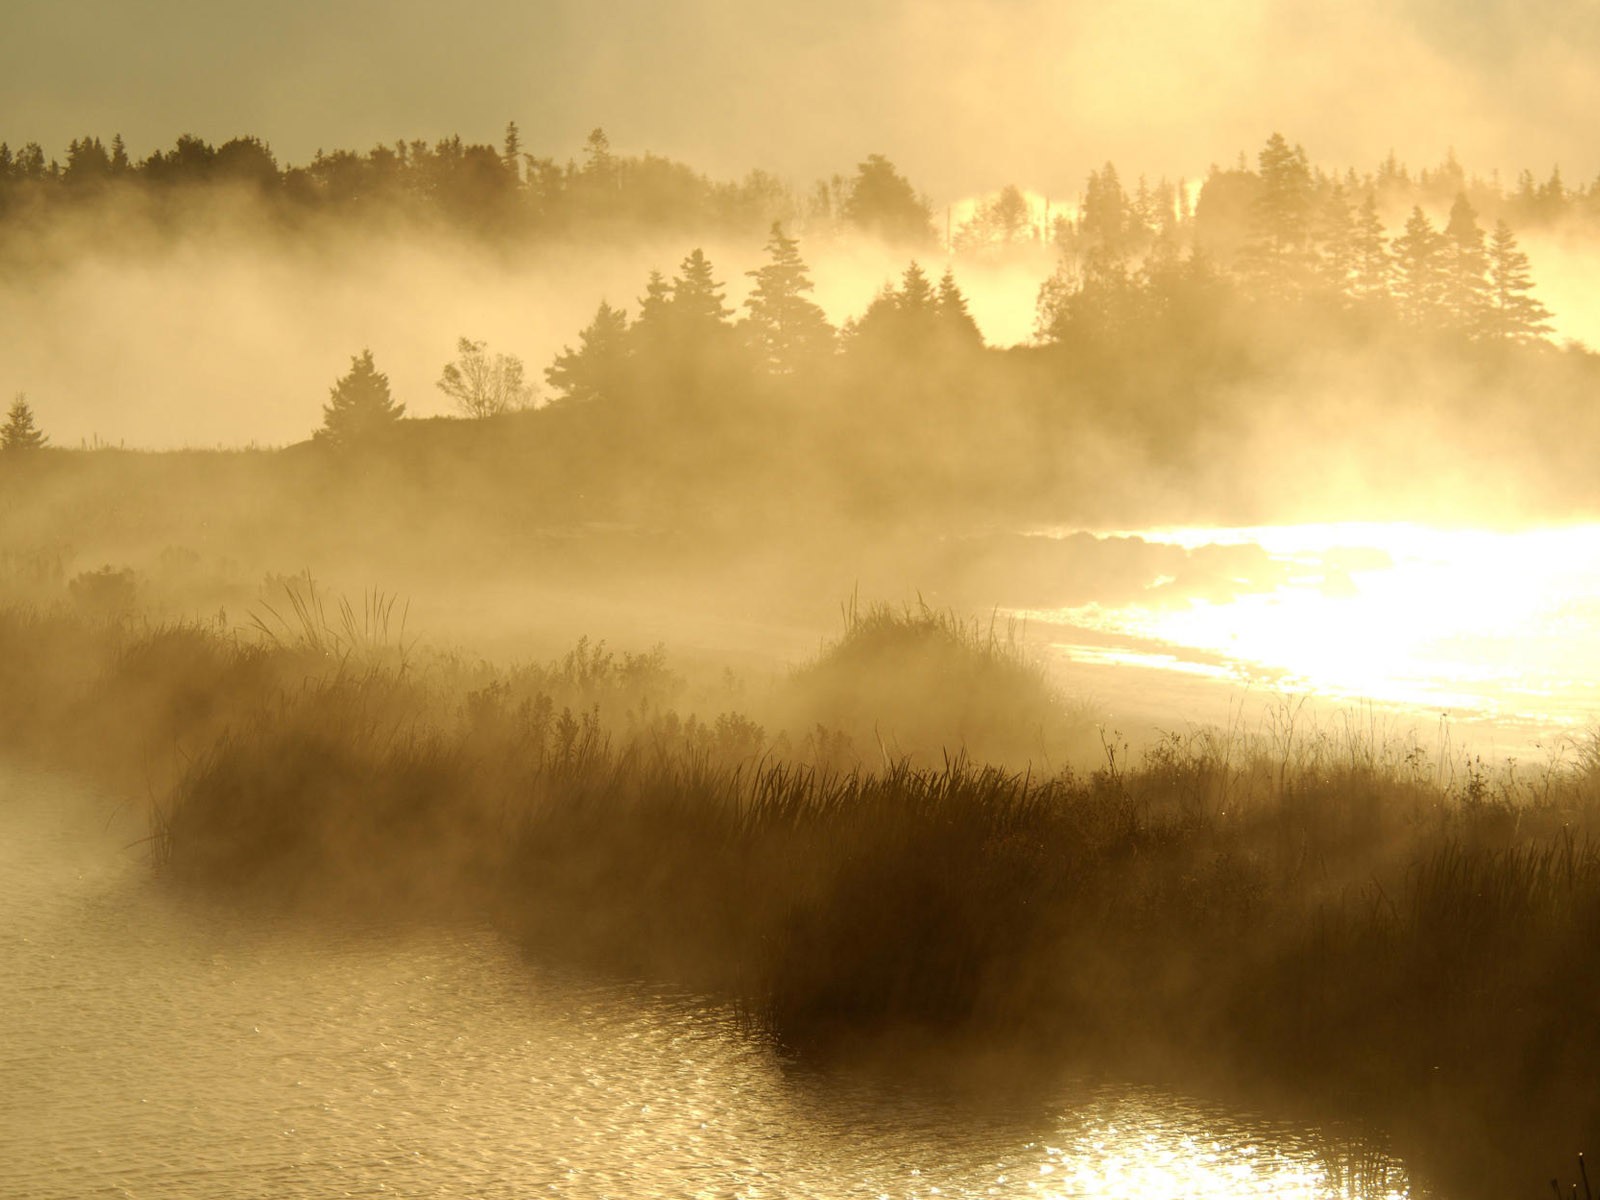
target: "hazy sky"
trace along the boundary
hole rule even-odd
[[[137,155],[192,132],[215,142],[246,131],[267,139],[281,159],[302,162],[318,150],[449,134],[497,143],[506,120],[516,118],[532,151],[574,157],[588,128],[605,125],[617,149],[661,151],[722,176],[760,165],[799,182],[849,168],[867,152],[886,152],[937,202],[1015,182],[1060,194],[1079,189],[1086,170],[1109,157],[1129,172],[1196,174],[1281,130],[1323,164],[1371,166],[1392,147],[1416,165],[1436,163],[1453,144],[1470,167],[1547,171],[1559,161],[1570,181],[1591,179],[1600,165],[1591,119],[1600,105],[1600,5],[1591,0],[1128,0],[815,0],[803,5],[753,5],[722,0],[457,0],[286,0],[251,6],[206,0],[3,0],[0,41],[8,50],[0,82],[0,140],[41,142],[55,156],[77,134],[122,132]]]

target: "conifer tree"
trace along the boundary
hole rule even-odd
[[[1258,156],[1260,186],[1252,212],[1252,236],[1242,258],[1245,272],[1260,294],[1273,299],[1302,295],[1311,281],[1314,262],[1310,242],[1312,191],[1311,171],[1304,150],[1298,146],[1290,147],[1281,134],[1274,133]]]
[[[744,305],[750,311],[743,324],[746,338],[774,374],[791,374],[804,362],[831,353],[835,334],[821,308],[804,295],[814,287],[798,251],[798,241],[785,235],[779,223],[773,223],[767,249],[770,259],[767,265],[746,273],[755,279],[755,286]]]
[[[1438,313],[1442,297],[1441,249],[1443,240],[1419,207],[1414,207],[1402,234],[1394,243],[1394,251],[1396,274],[1394,292],[1403,318],[1415,326],[1430,323]]]
[[[1499,220],[1491,236],[1488,254],[1488,309],[1485,315],[1485,331],[1488,336],[1503,340],[1526,343],[1545,339],[1550,331],[1549,310],[1532,295],[1533,286],[1527,256],[1518,248],[1515,237],[1504,221]]]
[[[615,399],[625,377],[630,349],[628,323],[626,313],[602,301],[591,324],[580,332],[578,350],[565,346],[545,373],[547,381],[563,401],[580,403]]]
[[[628,338],[641,353],[652,354],[669,346],[673,343],[672,326],[672,301],[671,286],[659,270],[652,270],[649,274],[644,295],[639,298],[639,316],[628,331]]]
[[[404,413],[406,407],[395,403],[391,394],[387,375],[377,371],[371,350],[366,348],[361,355],[352,357],[352,369],[330,389],[330,401],[324,408],[324,425],[316,434],[317,439],[338,446],[349,446],[369,441],[394,427]]]
[[[18,393],[10,407],[6,424],[0,428],[0,450],[11,455],[41,450],[49,440],[35,425],[34,416],[24,394]]]
[[[1351,292],[1351,283],[1357,267],[1357,229],[1343,185],[1335,184],[1317,207],[1314,222],[1314,236],[1316,247],[1316,273],[1321,287],[1334,294],[1348,296]]]
[[[711,329],[723,327],[731,312],[724,303],[721,284],[714,279],[712,266],[701,249],[697,248],[681,262],[680,275],[674,279],[670,287],[670,309],[677,332],[687,337],[704,336]]]
[[[1484,234],[1464,194],[1457,194],[1440,245],[1441,299],[1449,321],[1456,328],[1475,338],[1486,332],[1489,306],[1486,256],[1484,246]]]
[[[1351,286],[1354,296],[1361,301],[1372,302],[1384,300],[1389,296],[1393,264],[1381,218],[1378,213],[1375,196],[1368,192],[1356,218],[1352,231],[1352,269]]]
[[[939,282],[936,306],[940,325],[946,337],[955,344],[977,347],[983,345],[982,335],[968,308],[966,298],[956,283],[952,269],[947,268]]]

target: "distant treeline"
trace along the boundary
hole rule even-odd
[[[660,154],[616,154],[604,129],[591,131],[577,159],[533,152],[513,121],[499,146],[449,138],[401,140],[365,151],[320,151],[305,165],[280,164],[267,142],[247,134],[216,145],[186,134],[170,148],[135,159],[118,134],[108,144],[95,134],[73,139],[60,159],[32,141],[18,149],[0,141],[0,224],[55,214],[114,195],[155,204],[225,191],[248,192],[285,220],[317,214],[341,217],[406,216],[435,219],[490,236],[549,236],[623,228],[742,235],[778,222],[807,236],[834,229],[863,231],[909,245],[969,252],[1022,243],[1075,245],[1106,239],[1108,206],[1114,211],[1115,240],[1146,247],[1161,238],[1181,238],[1215,252],[1235,249],[1264,180],[1242,153],[1233,167],[1212,166],[1197,190],[1182,181],[1140,179],[1125,190],[1113,163],[1091,173],[1081,195],[1031,200],[1016,183],[998,189],[955,222],[951,207],[939,213],[882,154],[869,155],[850,172],[800,186],[757,168],[738,181],[718,181]],[[1509,187],[1498,175],[1470,175],[1451,152],[1439,166],[1414,171],[1391,154],[1373,170],[1311,168],[1302,149],[1282,144],[1275,153],[1296,161],[1316,206],[1338,193],[1358,208],[1369,197],[1386,220],[1415,206],[1441,212],[1460,195],[1489,222],[1500,220],[1517,229],[1575,222],[1600,227],[1600,179],[1571,187],[1556,167],[1542,182],[1525,169]]]
[[[248,195],[285,220],[314,215],[354,218],[406,217],[437,220],[489,236],[557,236],[632,227],[644,230],[750,233],[781,219],[788,223],[839,223],[898,240],[932,240],[929,207],[881,154],[869,156],[849,179],[837,175],[803,192],[761,169],[736,182],[714,181],[684,164],[650,153],[632,156],[613,153],[606,131],[596,128],[587,138],[579,160],[560,161],[526,151],[514,121],[500,146],[466,143],[458,135],[436,141],[399,141],[360,153],[347,150],[320,152],[304,166],[280,165],[267,143],[249,135],[214,146],[195,136],[181,136],[173,148],[136,161],[118,135],[108,146],[92,135],[71,141],[64,162],[48,158],[36,142],[16,151],[0,142],[0,221],[43,217],[118,195],[160,206],[163,201],[190,202],[210,191]]]

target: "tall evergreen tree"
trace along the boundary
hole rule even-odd
[[[724,303],[722,285],[715,280],[712,266],[701,249],[697,248],[682,261],[679,275],[672,281],[670,307],[677,333],[687,337],[705,336],[708,331],[724,327],[731,311]]]
[[[982,335],[968,308],[967,300],[957,284],[952,269],[947,268],[939,281],[936,306],[940,327],[946,339],[953,344],[978,348],[983,345]]]
[[[1485,331],[1488,336],[1503,340],[1526,343],[1545,339],[1551,331],[1549,310],[1532,295],[1533,286],[1527,256],[1518,247],[1514,235],[1504,221],[1496,222],[1487,254],[1489,275],[1488,308],[1485,318]]]
[[[36,426],[33,414],[24,394],[18,393],[9,409],[7,422],[0,430],[0,451],[8,453],[23,453],[40,450],[49,440]]]
[[[1297,145],[1291,148],[1281,134],[1273,133],[1258,157],[1260,185],[1252,211],[1252,235],[1242,259],[1245,272],[1260,294],[1274,299],[1302,295],[1312,281],[1315,262],[1310,242],[1313,187],[1309,164],[1304,150]]]
[[[1361,206],[1352,230],[1352,269],[1351,286],[1354,297],[1366,303],[1386,300],[1390,293],[1393,264],[1383,224],[1378,212],[1375,196],[1369,191]]]
[[[317,439],[338,446],[349,446],[368,442],[394,427],[404,413],[406,406],[396,404],[391,394],[387,375],[377,371],[371,350],[367,349],[352,358],[352,369],[330,389],[330,401],[324,408],[324,425],[316,434]]]
[[[1357,265],[1357,228],[1343,184],[1335,184],[1317,205],[1314,216],[1313,231],[1316,253],[1316,273],[1320,286],[1326,291],[1340,295],[1350,295]]]
[[[563,401],[578,403],[616,399],[625,380],[630,352],[628,323],[626,313],[602,301],[591,324],[580,332],[578,350],[565,346],[545,372],[546,380]]]
[[[784,235],[780,223],[773,223],[767,248],[770,260],[765,266],[747,273],[756,283],[744,306],[750,311],[743,324],[746,338],[773,374],[790,374],[807,361],[823,357],[833,350],[834,332],[821,308],[804,295],[814,287],[799,253],[797,240]]]
[[[1475,337],[1487,332],[1489,289],[1483,231],[1477,222],[1477,215],[1463,194],[1457,194],[1440,245],[1441,300],[1449,321],[1455,328]]]
[[[1419,207],[1414,207],[1402,234],[1394,241],[1395,279],[1394,293],[1403,318],[1414,325],[1429,324],[1438,314],[1442,296],[1443,274],[1441,268],[1442,238]]]

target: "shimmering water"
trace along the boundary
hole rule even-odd
[[[1152,577],[1139,594],[1027,614],[1063,630],[1056,645],[1076,662],[1138,666],[1215,681],[1322,697],[1335,703],[1371,702],[1435,719],[1441,716],[1494,729],[1489,741],[1511,752],[1587,730],[1600,716],[1600,526],[1583,525],[1515,530],[1436,529],[1407,523],[1349,523],[1313,525],[1148,530],[1129,535],[1153,544],[1183,547],[1209,568],[1192,578]]]
[[[1064,1085],[1057,1096],[981,1104],[799,1074],[712,1005],[555,974],[522,960],[488,932],[315,930],[207,908],[151,879],[137,815],[62,780],[0,769],[0,1194],[9,1198],[361,1196],[470,1197],[1395,1196],[1410,1194],[1401,1166],[1357,1141],[1148,1089]]]

